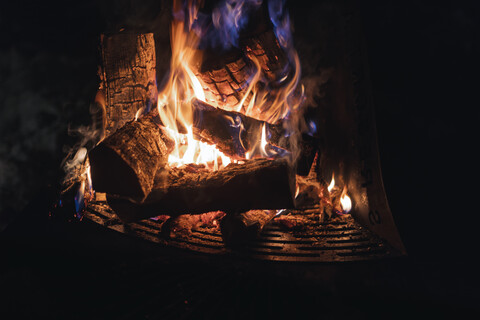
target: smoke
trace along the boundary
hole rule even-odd
[[[68,153],[62,162],[62,167],[65,173],[63,184],[65,188],[69,188],[73,184],[80,180],[84,179],[83,174],[85,172],[85,168],[87,157],[87,153],[103,139],[105,134],[105,105],[104,107],[101,91],[97,95],[96,102],[90,106],[91,124],[87,126],[80,126],[76,128],[71,128],[69,125],[68,134],[77,138],[77,142],[72,148],[64,148],[64,152]]]

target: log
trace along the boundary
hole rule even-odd
[[[236,246],[242,244],[259,236],[265,225],[273,219],[276,214],[276,210],[248,210],[250,211],[234,214],[228,214],[221,220],[220,225],[222,237],[226,245],[231,246]]]
[[[283,149],[289,146],[283,126],[283,123],[271,124],[267,122],[255,119],[238,112],[224,110],[207,104],[199,100],[194,100],[192,104],[193,112],[193,122],[194,134],[203,141],[211,144],[215,144],[222,152],[231,157],[239,159],[244,158],[246,153],[253,146],[259,142],[264,125],[266,128],[266,134],[268,142],[272,145]]]
[[[199,140],[215,145],[225,154],[232,158],[239,159],[244,158],[246,151],[250,150],[251,146],[255,145],[259,141],[264,125],[266,128],[266,132],[267,142],[276,149],[271,154],[277,153],[282,156],[285,155],[286,151],[291,151],[291,146],[283,120],[273,124],[250,117],[238,112],[230,111],[214,107],[199,100],[194,100],[192,104],[193,112],[193,125],[194,133]],[[307,134],[302,134],[298,146],[301,150],[297,162],[297,174],[304,176],[308,173],[318,150],[319,140]]]
[[[136,121],[132,120],[104,140],[88,153],[91,167],[91,175],[93,187],[97,192],[113,193],[142,201],[153,189],[155,173],[166,164],[171,145],[169,138],[151,115],[147,115]]]
[[[154,105],[157,99],[155,47],[153,33],[142,34],[126,33],[121,33],[110,35],[101,35],[101,47],[102,67],[99,74],[101,80],[100,89],[104,92],[105,96],[106,125],[105,130],[107,136],[123,126],[127,122],[133,119],[139,109]]]
[[[154,187],[148,197],[142,202],[113,194],[107,194],[107,202],[123,222],[129,222],[143,219],[162,214],[174,216],[187,213],[192,214],[199,214],[212,211],[239,212],[255,209],[273,209],[290,208],[294,206],[293,197],[295,190],[295,176],[287,162],[283,160],[253,159],[241,164],[232,163],[223,169],[213,172],[187,165],[179,168],[161,169],[157,174]]]
[[[206,50],[202,63],[195,72],[203,87],[205,92],[206,101],[226,110],[230,110],[245,98],[240,112],[245,113],[253,96],[252,92],[248,93],[248,80],[256,71],[253,59],[257,60],[260,67],[262,86],[273,88],[281,87],[282,83],[280,80],[292,74],[290,63],[287,55],[278,42],[267,13],[258,12],[256,16],[260,19],[250,26],[250,30],[241,36],[239,48],[233,48],[227,51],[219,52],[213,48]],[[264,11],[264,7],[259,11]]]

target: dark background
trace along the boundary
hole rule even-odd
[[[390,205],[410,257],[399,262],[319,267],[316,285],[297,284],[295,277],[265,277],[268,267],[242,268],[224,261],[219,266],[203,261],[178,268],[179,261],[152,250],[140,250],[141,245],[124,244],[119,237],[90,226],[51,224],[43,219],[56,196],[61,175],[60,164],[67,150],[75,144],[76,138],[67,134],[68,126],[76,127],[89,124],[88,109],[98,87],[97,71],[99,34],[112,29],[120,22],[148,30],[163,5],[160,1],[147,1],[141,6],[132,6],[132,1],[18,1],[0,3],[0,231],[7,227],[8,236],[2,235],[2,250],[0,286],[10,299],[0,301],[0,308],[20,315],[51,314],[57,317],[100,318],[119,312],[123,316],[142,313],[118,297],[126,295],[130,304],[142,306],[145,301],[157,296],[159,309],[185,297],[177,285],[193,274],[202,274],[209,293],[216,276],[223,275],[227,282],[236,279],[221,303],[228,306],[227,297],[243,296],[226,318],[259,314],[266,317],[290,314],[276,309],[291,304],[291,316],[314,311],[329,318],[357,315],[361,317],[420,314],[440,317],[477,309],[472,303],[478,297],[475,258],[477,253],[478,199],[476,184],[477,125],[480,115],[478,106],[479,6],[475,1],[455,1],[432,4],[426,1],[373,1],[359,3],[368,53],[384,182]],[[310,2],[289,2],[293,12],[309,12]],[[171,273],[172,284],[158,280],[166,273]],[[197,310],[185,303],[175,310]],[[126,254],[120,244],[129,247]],[[208,310],[206,301],[201,310]]]

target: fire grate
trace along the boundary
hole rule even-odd
[[[351,216],[341,221],[323,222],[313,222],[309,225],[314,229],[307,231],[284,230],[279,223],[274,220],[268,224],[258,238],[247,243],[241,248],[232,249],[225,247],[219,230],[201,227],[194,229],[189,237],[167,238],[161,234],[162,223],[151,219],[142,220],[138,222],[125,224],[120,221],[105,201],[92,201],[85,211],[85,218],[116,231],[137,237],[166,246],[171,246],[183,249],[209,254],[223,255],[232,254],[260,260],[291,262],[335,262],[372,260],[400,256],[398,252],[387,243],[355,221]]]

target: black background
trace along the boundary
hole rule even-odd
[[[235,297],[242,301],[219,310],[237,310],[222,318],[316,314],[315,318],[402,316],[420,315],[442,317],[462,311],[478,311],[473,303],[478,296],[475,258],[477,254],[478,198],[476,184],[477,125],[480,115],[478,105],[479,5],[470,0],[431,4],[426,1],[373,1],[359,3],[367,46],[375,106],[380,155],[386,192],[400,232],[410,256],[401,262],[318,267],[317,271],[327,274],[313,285],[298,284],[295,277],[265,277],[269,266],[230,270],[229,262],[220,262],[221,268],[206,262],[180,267],[166,258],[150,257],[151,251],[136,252],[135,244],[127,254],[118,249],[122,239],[91,226],[85,229],[71,224],[66,228],[43,218],[56,195],[64,144],[71,147],[76,139],[66,135],[67,124],[88,124],[88,106],[95,95],[98,83],[96,74],[98,35],[125,17],[126,9],[136,24],[148,24],[155,16],[154,11],[128,7],[130,1],[110,1],[102,2],[18,1],[0,4],[0,113],[0,154],[2,162],[0,191],[1,227],[9,226],[2,236],[1,289],[10,298],[0,301],[0,311],[21,315],[49,314],[62,318],[102,318],[116,313],[100,306],[105,303],[125,317],[129,314],[118,311],[126,308],[119,296],[139,291],[142,298],[128,300],[137,304],[166,291],[177,292],[156,302],[159,309],[177,299],[183,300],[182,291],[174,284],[167,285],[157,279],[166,273],[176,279],[192,273],[214,278],[214,274],[228,274],[227,279],[238,279],[221,301],[224,306]],[[135,280],[140,274],[155,274],[151,287]],[[178,312],[189,309],[192,319],[208,313],[205,301],[200,313],[183,305]],[[290,1],[289,5],[294,13],[308,8],[310,3]],[[162,7],[160,2],[148,1],[150,8]],[[136,319],[142,312],[127,308]],[[268,300],[268,306],[257,301]]]

